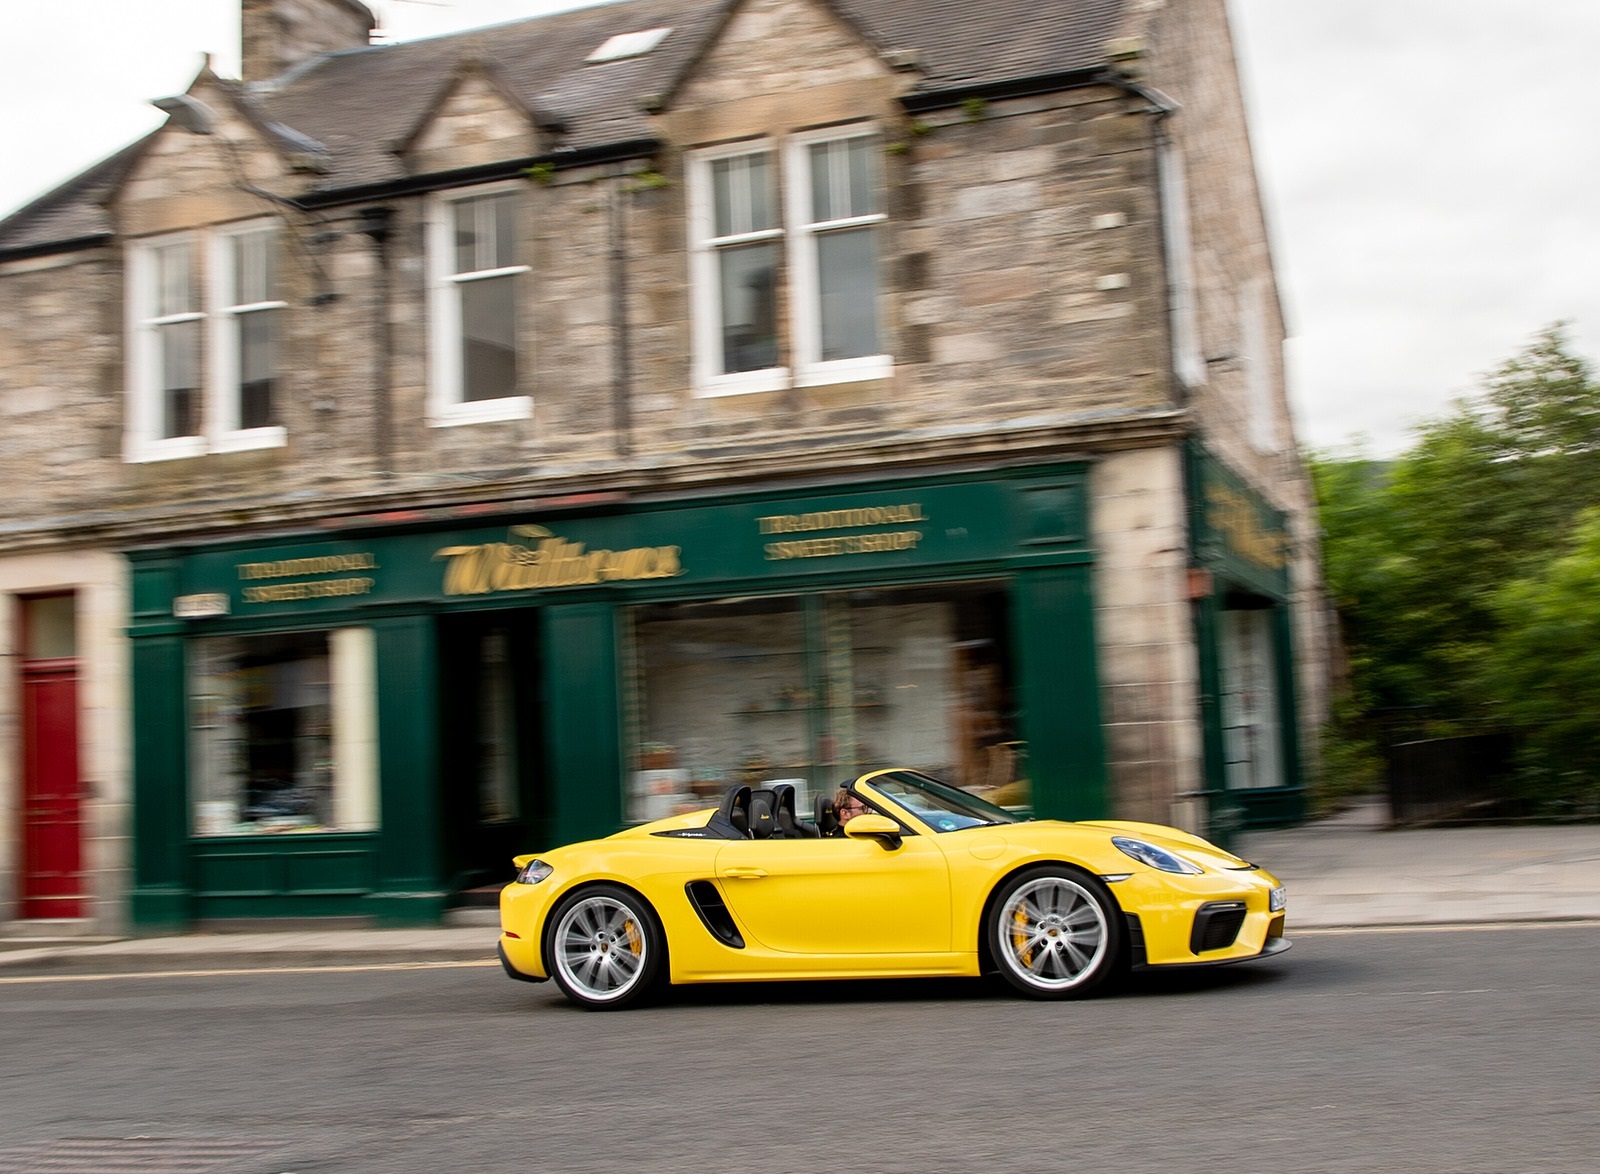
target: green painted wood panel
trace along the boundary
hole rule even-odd
[[[130,892],[130,921],[139,932],[158,932],[183,927],[190,918],[188,863],[188,835],[184,642],[176,634],[138,640],[132,647],[133,855],[133,882]]]
[[[552,783],[552,829],[555,842],[561,843],[607,835],[622,827],[623,776],[621,699],[619,694],[616,615],[609,604],[581,604],[545,608],[542,621],[547,770]]]
[[[371,914],[385,922],[426,924],[437,920],[446,905],[442,867],[441,765],[438,738],[439,723],[438,672],[435,619],[425,614],[377,618],[372,622],[377,670],[380,795],[380,832],[376,862],[376,891],[369,902]]]
[[[1021,571],[1016,575],[1013,596],[1014,652],[1018,666],[1021,729],[1027,745],[1035,815],[1041,818],[1078,819],[1107,818],[1110,813],[1104,737],[1101,716],[1091,581],[1088,566],[1043,566]]]

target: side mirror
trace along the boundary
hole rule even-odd
[[[843,830],[849,838],[873,838],[879,840],[885,848],[893,850],[901,845],[902,829],[896,821],[878,813],[868,812],[853,817],[845,824]]]

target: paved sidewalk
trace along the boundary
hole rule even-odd
[[[1295,929],[1600,919],[1600,824],[1472,826],[1396,830],[1387,826],[1387,807],[1381,800],[1364,802],[1338,817],[1287,830],[1245,833],[1235,847],[1240,855],[1274,872],[1289,888],[1288,927],[1291,937]]]
[[[1236,846],[1238,853],[1276,873],[1289,889],[1289,931],[1316,929],[1600,919],[1600,824],[1390,830],[1381,804],[1367,802],[1336,818],[1288,830],[1246,833]],[[47,968],[106,973],[335,965],[494,962],[497,926],[495,909],[456,910],[446,926],[422,929],[298,929],[275,932],[197,933],[155,938],[105,939],[0,939],[0,977]]]
[[[450,925],[411,929],[297,929],[281,931],[200,932],[169,936],[111,940],[56,938],[34,942],[12,937],[0,951],[0,978],[20,970],[57,969],[128,972],[379,964],[423,964],[473,961],[494,962],[499,918],[496,910],[463,910],[450,914]]]

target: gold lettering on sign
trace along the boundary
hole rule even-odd
[[[510,528],[510,536],[537,539],[533,545],[505,542],[443,547],[433,557],[448,560],[444,578],[445,595],[462,595],[586,585],[612,581],[634,581],[675,577],[683,573],[678,546],[641,547],[622,551],[600,550],[588,551],[582,542],[570,542],[537,525],[518,525]]]
[[[917,502],[890,505],[819,511],[802,514],[762,516],[756,520],[762,535],[785,534],[926,522],[927,518]],[[924,535],[918,530],[894,531],[770,542],[764,545],[765,560],[774,561],[914,550]]]
[[[825,511],[796,515],[774,515],[757,518],[761,534],[790,533],[823,530],[849,529],[887,525],[900,525],[928,521],[918,503],[904,504]]]
[[[357,577],[340,579],[309,581],[246,587],[242,589],[242,600],[246,603],[269,603],[324,598],[334,598],[370,594],[376,581],[369,577]]]
[[[766,560],[773,561],[907,550],[915,549],[923,534],[919,531],[897,531],[884,533],[851,535],[837,537],[774,542],[765,545]]]
[[[1281,531],[1267,530],[1262,526],[1258,512],[1247,497],[1224,486],[1207,485],[1207,522],[1213,530],[1224,536],[1229,548],[1241,558],[1267,570],[1282,570],[1287,563],[1286,538]]]
[[[251,580],[351,572],[377,569],[375,555],[369,552],[351,554],[298,558],[275,561],[237,564],[236,571],[240,579]]]

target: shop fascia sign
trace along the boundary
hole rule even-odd
[[[537,524],[511,526],[507,541],[444,546],[433,557],[446,560],[444,595],[467,595],[673,578],[685,573],[680,545],[645,546],[622,550],[588,549],[584,543],[568,540]],[[763,557],[767,562],[913,550],[922,541],[921,530],[888,529],[928,520],[918,503],[904,503],[760,516],[755,519],[758,536],[775,539],[762,544]]]
[[[681,549],[675,545],[640,547],[618,551],[604,549],[588,550],[585,543],[570,541],[537,524],[519,524],[509,528],[508,540],[471,545],[452,545],[439,548],[433,556],[446,561],[443,590],[447,596],[533,590],[596,584],[615,581],[642,581],[675,577],[682,574]]]
[[[1256,571],[1279,575],[1284,574],[1289,562],[1289,542],[1276,511],[1214,459],[1205,462],[1201,504],[1205,525],[1229,556]]]
[[[1015,551],[1013,486],[998,481],[831,497],[669,508],[657,512],[570,521],[557,528],[529,519],[502,530],[399,534],[371,538],[366,548],[282,547],[204,555],[191,569],[194,594],[176,597],[173,612],[182,619],[251,614],[267,608],[336,606],[395,596],[456,598],[693,578],[704,583],[862,562],[899,564],[946,558],[1000,557]],[[582,537],[563,532],[570,523]]]

